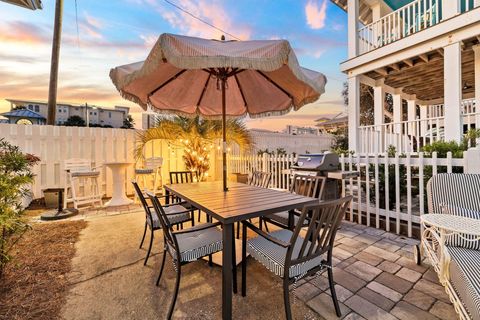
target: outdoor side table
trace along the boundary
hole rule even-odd
[[[420,216],[422,225],[424,229],[422,236],[421,242],[431,261],[434,266],[440,273],[443,277],[447,271],[444,267],[445,261],[445,240],[449,237],[455,234],[467,234],[473,236],[474,238],[468,241],[475,241],[480,240],[480,220],[449,214],[426,214]],[[438,244],[441,254],[440,259],[436,259],[434,254],[429,253],[429,249],[430,245],[426,236],[429,231],[435,232],[440,235],[439,243]]]
[[[110,168],[112,172],[112,197],[105,205],[106,207],[127,205],[133,203],[133,200],[129,199],[126,195],[125,180],[125,169],[132,165],[132,162],[107,162],[103,164]]]

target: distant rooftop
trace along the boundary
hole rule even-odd
[[[46,119],[42,115],[36,112],[26,109],[17,109],[4,113],[0,114],[5,117],[16,117],[27,118]]]

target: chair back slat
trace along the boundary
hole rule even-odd
[[[74,158],[75,159],[71,159],[65,160],[64,165],[64,169],[67,170],[71,172],[87,172],[92,171],[92,165],[91,160],[86,159]]]
[[[140,200],[145,211],[145,212],[152,223],[153,226],[152,214],[144,195],[136,181],[132,181],[135,191],[136,192],[138,197]]]
[[[352,200],[352,196],[348,196],[343,198],[335,200],[323,202],[313,205],[305,206],[302,211],[290,242],[291,244],[287,252],[286,265],[293,265],[313,259],[327,252],[331,257],[331,251],[333,247],[335,235],[349,205]],[[296,244],[302,229],[307,224],[308,229],[297,253],[293,254],[295,248],[294,244]]]
[[[269,185],[271,180],[272,174],[268,172],[256,171],[254,171],[250,180],[248,184],[254,186],[265,188],[268,188]]]
[[[159,200],[154,193],[146,192],[151,201],[153,206],[154,211],[153,214],[156,214],[159,220],[164,234],[164,238],[168,245],[176,252],[175,256],[178,260],[180,256],[180,252],[177,240],[175,235],[174,235],[172,226],[169,221],[165,212]]]
[[[301,175],[295,174],[292,181],[289,191],[292,193],[309,197],[320,199],[322,198],[326,181],[326,177],[320,176],[315,176]]]
[[[195,178],[193,177],[198,178],[196,172],[188,171],[173,171],[169,173],[170,177],[170,183],[173,184],[193,183]]]

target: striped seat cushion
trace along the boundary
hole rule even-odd
[[[261,263],[276,275],[282,277],[284,276],[284,268],[287,250],[287,248],[284,248],[260,236],[247,241],[247,252],[251,254],[255,259]],[[322,264],[323,256],[319,256],[311,260],[291,266],[289,272],[289,278],[300,277],[306,274],[310,270]],[[289,230],[283,229],[268,233],[278,239],[287,243],[290,243],[293,232]],[[292,260],[299,256],[298,255],[304,240],[300,237],[298,237],[292,254]]]
[[[478,237],[466,234],[456,234],[451,236],[446,239],[446,245],[467,248],[467,249],[480,250],[480,240],[476,240]],[[480,212],[459,207],[455,206],[447,205],[442,205],[442,212],[446,214],[450,214],[475,219],[480,219]]]
[[[138,174],[153,174],[154,172],[154,170],[152,169],[135,169],[135,173]]]
[[[190,212],[183,212],[187,210],[186,208],[180,205],[174,205],[169,207],[164,207],[164,211],[166,212],[168,219],[171,224],[176,224],[189,221],[191,218],[190,216]],[[161,228],[160,222],[158,217],[156,213],[152,213],[153,222],[153,226],[148,216],[147,214],[147,222],[149,226],[155,228],[153,229],[157,229]],[[176,215],[175,212],[180,212]]]
[[[100,174],[100,172],[96,171],[79,171],[75,172],[72,172],[71,175],[73,177],[98,177]]]
[[[188,233],[177,235],[177,241],[179,246],[181,258],[181,262],[188,262],[197,260],[203,257],[217,252],[223,250],[223,236],[221,231],[215,227],[210,228]],[[168,248],[174,257],[176,256],[171,247]]]
[[[289,212],[287,211],[282,211],[284,212],[275,213],[267,216],[267,218],[273,221],[277,222],[286,226],[288,226]],[[299,218],[297,215],[294,215],[294,224],[295,226],[298,222]]]
[[[449,246],[447,249],[451,257],[451,262],[449,268],[450,276],[450,280],[465,308],[469,313],[472,319],[480,320],[480,251],[457,247],[453,247]]]

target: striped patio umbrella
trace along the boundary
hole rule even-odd
[[[43,8],[41,0],[0,0],[0,1],[16,5],[33,10],[41,9]]]
[[[254,118],[285,114],[292,110],[297,110],[306,104],[316,101],[324,91],[326,77],[321,73],[300,67],[295,54],[288,41],[284,40],[232,41],[220,41],[168,34],[162,34],[156,43],[145,61],[117,67],[110,71],[110,76],[114,84],[123,97],[138,104],[146,110],[148,106],[159,113],[172,113],[188,116],[199,115],[206,118],[221,118],[223,122],[223,184],[226,192],[226,140],[225,125],[227,117],[239,117],[247,115]]]

